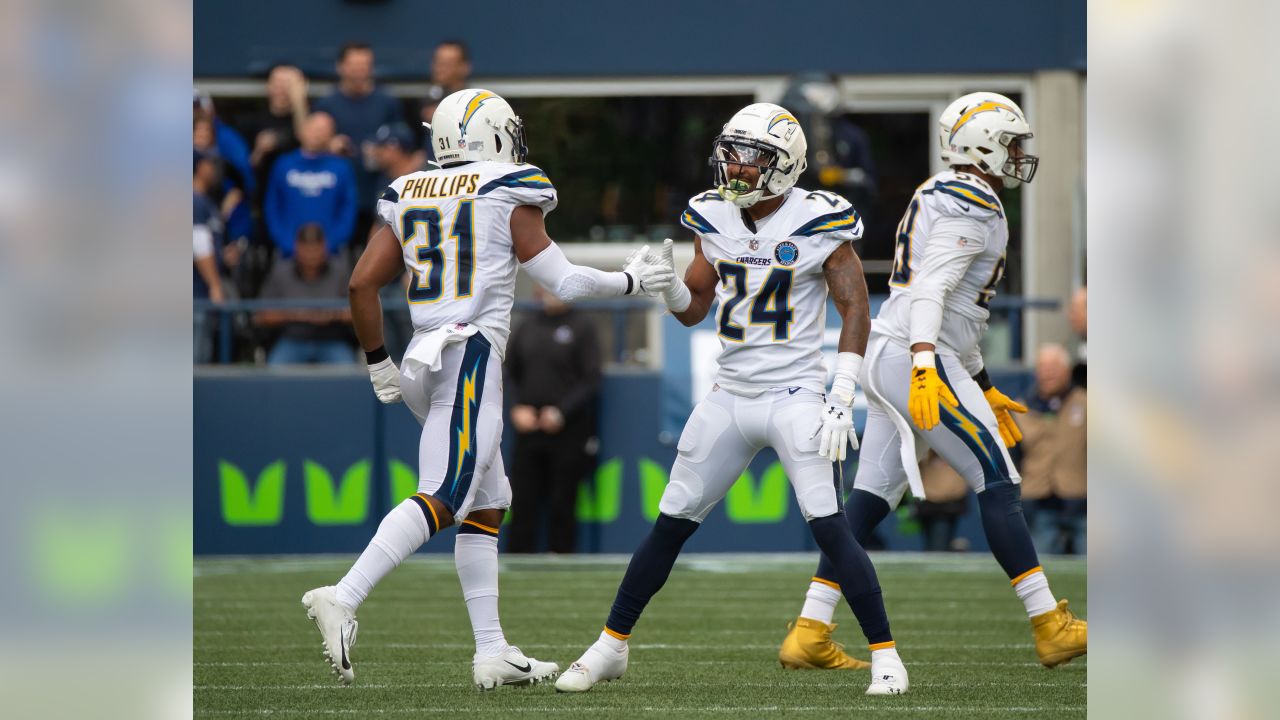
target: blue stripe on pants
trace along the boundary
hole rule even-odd
[[[983,423],[960,403],[955,409],[940,401],[939,406],[939,415],[943,425],[966,444],[979,460],[983,470],[985,487],[1002,482],[1012,482],[997,439],[992,436]],[[952,391],[958,402],[960,397],[954,386],[950,383],[940,361],[937,368],[940,378]]]
[[[450,425],[449,458],[445,476],[441,486],[433,495],[448,507],[451,513],[456,512],[467,496],[473,479],[477,454],[477,424],[485,382],[486,371],[491,349],[489,342],[477,333],[468,338],[460,367]]]

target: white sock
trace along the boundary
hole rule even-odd
[[[495,657],[505,652],[509,646],[506,640],[500,623],[498,607],[499,593],[498,542],[496,537],[481,534],[459,533],[455,539],[455,565],[475,638],[477,657]]]
[[[406,558],[418,550],[430,537],[430,527],[419,505],[411,499],[406,499],[390,511],[381,522],[374,537],[347,574],[336,585],[336,597],[339,603],[354,611],[362,604],[375,585]]]
[[[1034,617],[1054,609],[1057,603],[1049,587],[1047,579],[1042,570],[1036,569],[1015,584],[1014,589],[1019,599],[1023,601],[1028,617]]]
[[[896,645],[891,647],[873,650],[871,652],[871,661],[873,665],[885,662],[890,662],[903,664],[897,652]]]
[[[840,591],[824,583],[814,580],[811,584],[806,594],[806,599],[800,614],[801,617],[818,621],[828,625],[832,623],[835,610],[842,596]]]
[[[612,635],[606,631],[602,631],[596,643],[615,652],[620,653],[626,650],[628,641],[624,639],[620,639]]]

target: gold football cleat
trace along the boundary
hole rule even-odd
[[[1041,663],[1047,667],[1055,667],[1087,652],[1087,622],[1076,617],[1067,607],[1068,603],[1067,599],[1061,599],[1055,609],[1031,618],[1036,650]]]
[[[849,656],[842,645],[833,641],[831,635],[838,625],[828,625],[816,620],[800,617],[794,623],[789,625],[789,632],[784,640],[779,652],[779,661],[784,668],[793,669],[845,669],[858,670],[871,668],[871,663]]]

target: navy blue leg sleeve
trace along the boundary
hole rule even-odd
[[[888,503],[877,495],[860,489],[853,489],[845,505],[845,513],[857,544],[864,546],[876,527],[891,512]],[[832,564],[823,553],[821,557],[815,577],[838,583]]]
[[[649,601],[664,585],[685,541],[695,532],[700,524],[691,520],[674,518],[661,513],[649,534],[633,555],[617,593],[605,627],[615,634],[624,637],[630,635],[635,624]]]
[[[866,552],[856,541],[845,517],[838,514],[812,520],[809,524],[813,535],[824,556],[830,559],[836,578],[870,645],[892,641],[889,624],[875,570]]]
[[[978,496],[983,527],[991,552],[1011,580],[1040,564],[1022,511],[1019,486],[1005,482],[987,486]]]

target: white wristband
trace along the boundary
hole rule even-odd
[[[913,367],[935,368],[935,351],[919,351],[912,354],[912,359]]]
[[[835,373],[831,389],[831,396],[837,404],[848,407],[853,404],[856,383],[861,371],[863,363],[863,356],[850,352],[840,352],[837,356]]]
[[[682,312],[686,310],[691,303],[691,293],[686,284],[681,280],[677,278],[671,287],[667,290],[663,292],[663,298],[666,305],[671,312]]]

